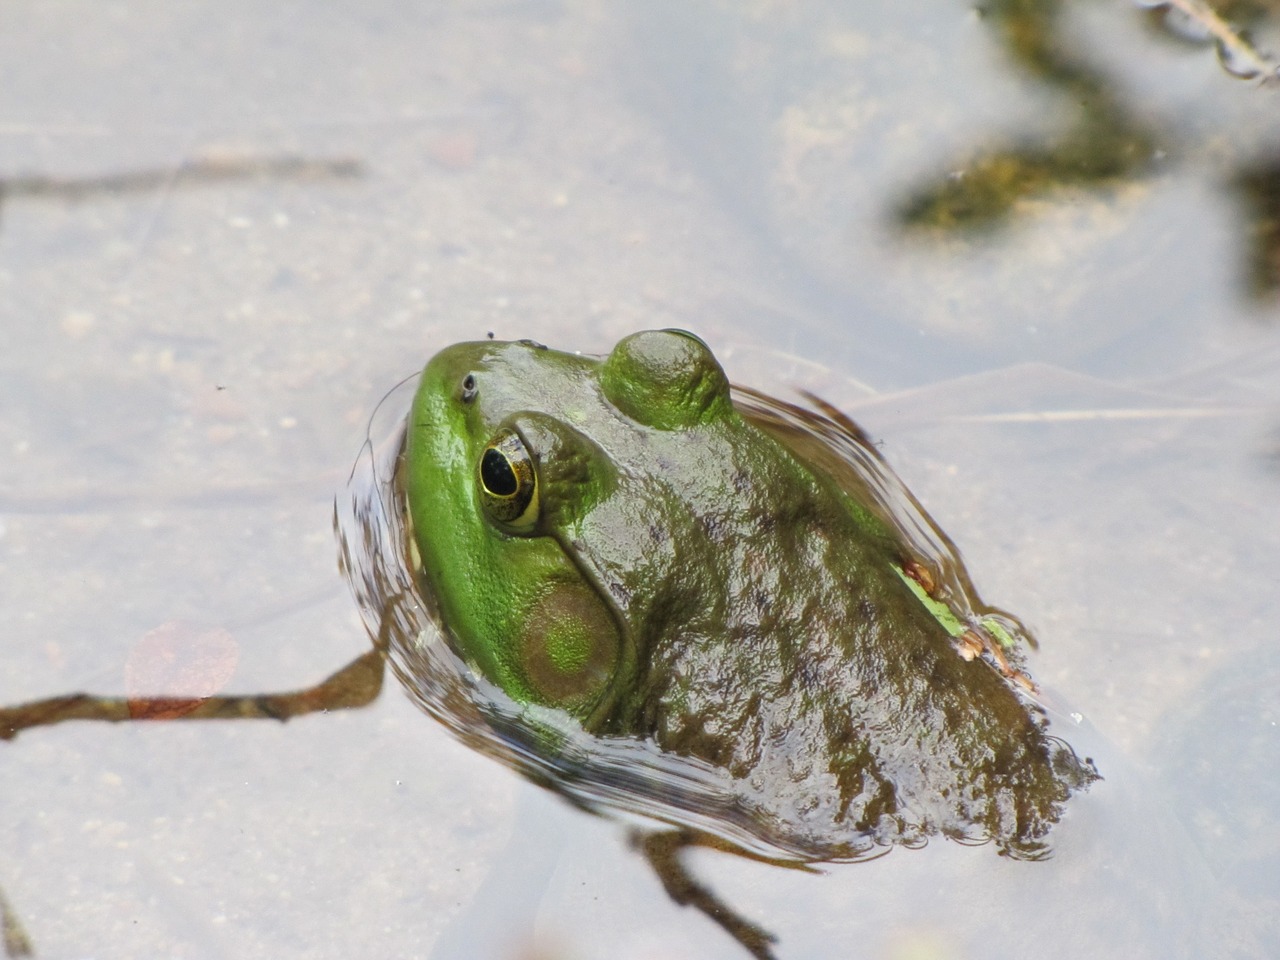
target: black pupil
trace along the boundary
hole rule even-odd
[[[486,489],[495,496],[508,497],[516,493],[518,486],[517,478],[507,458],[500,452],[492,448],[485,451],[480,467],[481,479]]]

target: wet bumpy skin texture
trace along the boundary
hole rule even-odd
[[[424,581],[461,656],[517,701],[564,708],[595,735],[649,738],[664,750],[719,766],[736,779],[754,809],[811,837],[860,835],[882,842],[917,842],[932,833],[995,840],[1006,852],[1033,857],[1069,795],[1097,775],[1047,732],[1043,719],[987,663],[959,656],[946,629],[905,583],[900,571],[912,560],[896,532],[824,474],[816,471],[737,412],[721,366],[700,339],[680,331],[650,331],[628,336],[603,360],[559,353],[527,341],[463,343],[444,349],[426,366],[410,417],[404,458],[408,507]]]

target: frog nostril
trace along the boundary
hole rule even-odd
[[[477,385],[475,376],[469,373],[463,379],[461,387],[460,398],[463,403],[471,403],[477,394]]]

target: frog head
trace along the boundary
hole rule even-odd
[[[678,513],[667,501],[682,472],[696,464],[699,446],[695,437],[735,417],[724,372],[702,340],[680,330],[640,332],[623,339],[604,360],[550,350],[532,341],[459,343],[442,351],[427,363],[409,417],[405,450],[405,488],[420,574],[434,597],[455,648],[476,670],[518,701],[562,708],[585,720],[607,714],[622,691],[630,689],[643,657],[643,631],[632,602],[639,571],[660,562],[672,539],[661,518]]]

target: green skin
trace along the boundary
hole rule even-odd
[[[736,411],[722,367],[698,338],[680,331],[650,331],[627,336],[604,360],[551,351],[529,341],[462,343],[443,350],[426,366],[409,419],[404,466],[407,500],[422,575],[459,654],[515,700],[563,708],[596,735],[650,738],[666,751],[700,759],[729,771],[762,815],[834,838],[847,833],[907,843],[932,833],[990,836],[1014,854],[1034,855],[1068,795],[1097,775],[1044,730],[1044,723],[988,664],[958,655],[947,628],[901,574],[908,557],[894,530]]]

